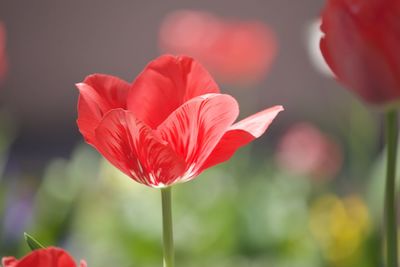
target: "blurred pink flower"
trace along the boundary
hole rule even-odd
[[[276,159],[281,168],[300,175],[309,175],[317,179],[323,179],[332,178],[341,169],[343,157],[340,146],[333,140],[314,126],[308,123],[303,122],[294,125],[285,133],[279,143],[276,155]]]
[[[6,49],[6,31],[4,23],[3,24],[0,20],[0,81],[4,79],[7,71],[8,66],[7,62]]]
[[[160,48],[163,53],[184,54],[194,57],[207,67],[214,76],[223,83],[236,84],[247,84],[256,82],[263,78],[269,70],[277,51],[277,41],[274,33],[266,24],[260,21],[249,21],[229,20],[218,17],[208,12],[189,10],[180,10],[171,13],[165,17],[160,28],[159,37],[159,44]]]

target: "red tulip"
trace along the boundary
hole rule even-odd
[[[32,251],[31,253],[19,260],[13,257],[3,257],[2,262],[2,267],[75,267],[77,266],[74,261],[72,257],[65,251],[61,249],[53,247],[48,248],[40,249]],[[79,267],[86,267],[87,265],[85,261],[81,261]]]
[[[274,33],[265,23],[258,21],[227,20],[206,12],[190,10],[180,10],[169,14],[162,23],[160,30],[159,37],[160,48],[163,52],[177,54],[186,54],[194,57],[207,67],[216,78],[222,82],[234,84],[248,84],[262,79],[268,71],[277,52],[277,41]]]
[[[0,82],[5,77],[7,70],[7,66],[6,47],[6,30],[4,25],[0,20]]]
[[[400,1],[396,0],[329,0],[323,12],[321,29],[325,34],[320,43],[321,50],[327,63],[341,82],[367,102],[378,105],[388,104],[400,100]]]
[[[279,105],[265,110],[234,124],[239,112],[238,104],[234,98],[225,94],[221,94],[217,85],[209,74],[199,63],[188,57],[162,56],[149,63],[132,84],[112,76],[97,74],[88,76],[83,83],[76,84],[80,92],[78,107],[78,128],[88,143],[92,145],[117,168],[138,182],[153,187],[164,187],[193,179],[205,169],[229,159],[237,149],[262,135],[279,112],[284,109]]]

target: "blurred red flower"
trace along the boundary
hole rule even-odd
[[[72,257],[65,251],[59,248],[50,247],[48,248],[40,249],[32,251],[31,253],[19,260],[13,257],[2,257],[2,266],[5,267],[75,267],[77,266]],[[85,267],[87,266],[86,262],[82,260],[80,263],[79,267]]]
[[[185,54],[194,57],[207,67],[216,77],[221,82],[233,84],[246,84],[258,81],[263,78],[269,69],[277,52],[277,43],[276,38],[272,30],[265,23],[258,21],[225,20],[207,12],[188,10],[180,10],[172,13],[167,16],[162,23],[159,34],[159,45],[162,52],[177,54]]]
[[[298,123],[291,127],[284,135],[281,139],[278,145],[276,157],[278,164],[284,169],[297,174],[305,175],[309,175],[317,179],[323,179],[332,178],[340,170],[342,163],[342,152],[340,146],[328,136],[323,133],[317,128],[311,124],[307,123]]]
[[[209,74],[199,63],[188,57],[162,56],[149,63],[132,84],[112,76],[97,74],[88,76],[83,83],[76,84],[80,92],[78,107],[78,128],[88,143],[92,145],[117,168],[138,182],[153,187],[163,187],[193,179],[205,169],[229,159],[237,149],[262,135],[275,117],[284,108],[277,106],[267,109],[234,124],[239,112],[238,104],[233,97],[220,93],[218,86]]]
[[[321,40],[320,47],[326,61],[337,77],[337,79],[367,102],[378,105],[389,104],[400,99],[400,0],[370,0],[366,1],[356,0],[328,0],[322,15],[322,24],[321,29],[325,35]]]
[[[7,65],[6,46],[6,30],[4,25],[0,20],[0,81],[4,79],[7,71]]]

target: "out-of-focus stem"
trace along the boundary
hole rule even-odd
[[[396,173],[397,139],[398,134],[397,121],[397,115],[395,110],[391,110],[386,113],[385,122],[385,131],[387,150],[387,160],[386,175],[385,198],[385,212],[386,216],[385,220],[386,230],[386,247],[387,267],[397,267],[397,234],[396,211],[396,198],[395,194],[396,190],[395,183]]]

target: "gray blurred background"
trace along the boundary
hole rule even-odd
[[[307,50],[306,30],[309,23],[317,17],[323,4],[322,0],[295,1],[291,0],[207,1],[117,1],[113,2],[100,0],[78,1],[12,1],[0,0],[0,20],[4,20],[8,33],[7,47],[10,67],[9,74],[1,91],[2,105],[17,123],[18,135],[13,147],[11,158],[25,159],[24,163],[48,158],[52,156],[68,154],[72,145],[81,139],[75,123],[76,115],[77,91],[73,84],[82,81],[86,75],[97,72],[116,75],[130,81],[137,75],[148,62],[160,54],[157,43],[158,31],[163,18],[170,12],[179,9],[185,8],[209,11],[218,16],[228,18],[260,20],[268,24],[275,32],[278,39],[279,51],[270,71],[263,81],[245,90],[240,90],[222,85],[222,90],[237,97],[242,109],[242,116],[250,114],[265,107],[281,103],[286,109],[272,133],[279,133],[279,129],[297,120],[312,120],[322,123],[343,123],[346,118],[349,100],[345,100],[348,93],[339,88],[334,80],[319,74],[311,64]]]

